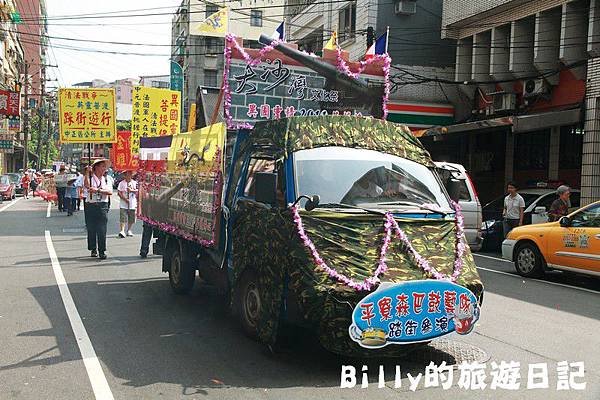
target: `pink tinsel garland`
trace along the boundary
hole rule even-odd
[[[227,34],[224,55],[225,62],[223,76],[224,104],[224,111],[227,127],[231,129],[251,129],[252,125],[248,123],[234,123],[231,113],[231,91],[228,79],[229,72],[231,64],[232,50],[234,46],[249,66],[258,66],[263,60],[281,41],[279,40],[274,40],[267,46],[260,49],[257,57],[252,58],[236,40],[236,36],[232,34]],[[372,58],[368,60],[363,60],[359,62],[359,68],[357,72],[352,72],[348,64],[342,57],[341,49],[337,46],[337,61],[336,66],[338,70],[351,77],[356,78],[370,65],[374,63],[383,61],[384,83],[384,95],[382,100],[383,110],[383,119],[387,119],[388,110],[387,106],[390,93],[390,85],[389,76],[391,64],[391,59],[387,54],[383,55],[376,55]]]
[[[380,283],[379,276],[385,273],[388,268],[386,261],[386,256],[392,237],[392,231],[394,231],[396,237],[399,238],[409,254],[414,260],[418,267],[422,269],[436,279],[441,280],[456,281],[462,270],[463,266],[463,258],[466,247],[464,240],[464,220],[462,215],[460,206],[454,202],[450,202],[456,211],[455,254],[454,269],[452,275],[445,275],[436,270],[431,264],[414,249],[410,240],[395,220],[391,213],[386,213],[384,220],[384,230],[385,234],[380,251],[380,255],[377,267],[373,275],[360,282],[354,280],[332,268],[322,259],[314,244],[306,234],[297,205],[292,208],[294,222],[296,223],[297,230],[305,246],[310,252],[317,267],[323,270],[332,278],[358,291],[369,291],[374,286]]]

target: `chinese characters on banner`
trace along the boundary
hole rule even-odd
[[[425,341],[451,333],[466,334],[470,333],[479,317],[479,309],[478,300],[472,292],[464,287],[450,282],[438,280],[407,281],[405,282],[388,286],[368,295],[357,304],[353,313],[353,322],[349,331],[351,338],[363,347],[372,348],[382,347],[388,344],[413,343]]]
[[[59,93],[59,118],[60,140],[63,143],[116,143],[116,124],[115,93],[114,89],[94,88],[60,88]]]
[[[11,116],[19,116],[20,106],[20,93],[10,91],[0,90],[0,115]]]
[[[117,142],[113,145],[111,153],[111,162],[114,169],[118,171],[132,170],[136,170],[138,165],[137,160],[133,160],[131,149],[131,131],[117,131]]]
[[[180,92],[166,89],[162,89],[139,86],[135,86],[133,91],[132,108],[131,150],[134,157],[139,154],[140,137],[149,137],[179,134],[180,129],[181,109]]]
[[[260,64],[254,65],[246,60],[261,56],[257,50],[243,49],[233,42],[229,67],[227,73],[227,89],[232,101],[225,103],[229,127],[245,124],[253,125],[256,121],[298,116],[350,115],[382,117],[382,112],[385,101],[384,88],[387,77],[384,71],[383,62],[374,62],[365,67],[359,77],[360,85],[353,86],[354,79],[332,69],[335,64],[335,59],[313,57],[301,52],[292,57],[273,50],[262,56]]]

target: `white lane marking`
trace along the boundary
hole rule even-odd
[[[12,201],[8,204],[0,208],[0,212],[2,212],[10,207],[23,198],[21,197]]]
[[[46,218],[50,218],[51,214],[51,208],[52,202],[48,202],[47,212],[46,214]]]
[[[45,236],[47,247],[58,288],[74,334],[77,339],[77,343],[92,387],[96,400],[114,400],[114,398],[86,330],[83,324],[63,274],[51,237],[50,232],[46,229]]]
[[[490,259],[503,262],[512,263],[511,261],[505,259],[492,256],[485,255],[479,254],[477,254],[473,253],[473,256],[481,257]]]
[[[600,292],[590,289],[578,287],[560,283],[532,278],[526,278],[515,274],[482,267],[477,266],[477,269],[499,274],[510,276],[514,278],[518,278],[524,281],[534,281],[551,285],[559,286],[572,289],[583,291],[595,294],[600,294]]]

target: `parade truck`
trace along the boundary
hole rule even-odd
[[[140,217],[146,226],[155,229],[154,253],[162,255],[162,271],[168,273],[171,289],[177,294],[189,293],[197,280],[220,289],[246,334],[267,344],[275,344],[284,332],[283,326],[298,326],[315,331],[323,347],[335,353],[360,356],[403,355],[407,349],[449,334],[468,334],[479,318],[484,289],[465,238],[460,207],[455,203],[460,187],[458,182],[443,182],[429,154],[406,126],[386,121],[380,116],[341,111],[316,115],[291,116],[232,124],[230,120],[187,133],[158,138],[162,144],[140,144]],[[226,108],[247,100],[226,96]],[[290,61],[283,56],[277,59],[284,65]],[[374,107],[372,113],[381,112],[381,107]]]

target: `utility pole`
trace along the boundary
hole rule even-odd
[[[52,103],[50,100],[48,103],[47,125],[46,140],[46,141],[44,149],[44,158],[43,156],[44,164],[47,168],[49,164],[49,150],[51,141],[54,140],[51,130],[51,122],[53,114],[52,109]]]
[[[36,150],[37,159],[36,168],[39,171],[41,168],[41,157],[42,127],[44,114],[45,80],[45,66],[42,66],[41,73],[41,92],[40,101],[38,107],[38,134]]]
[[[29,108],[28,85],[28,65],[26,61],[24,63],[24,84],[25,92],[24,96],[25,104],[25,109],[23,117],[24,124],[23,128],[24,136],[24,142],[23,165],[23,171],[26,171],[28,167],[28,145],[29,123],[29,114],[28,116]]]

